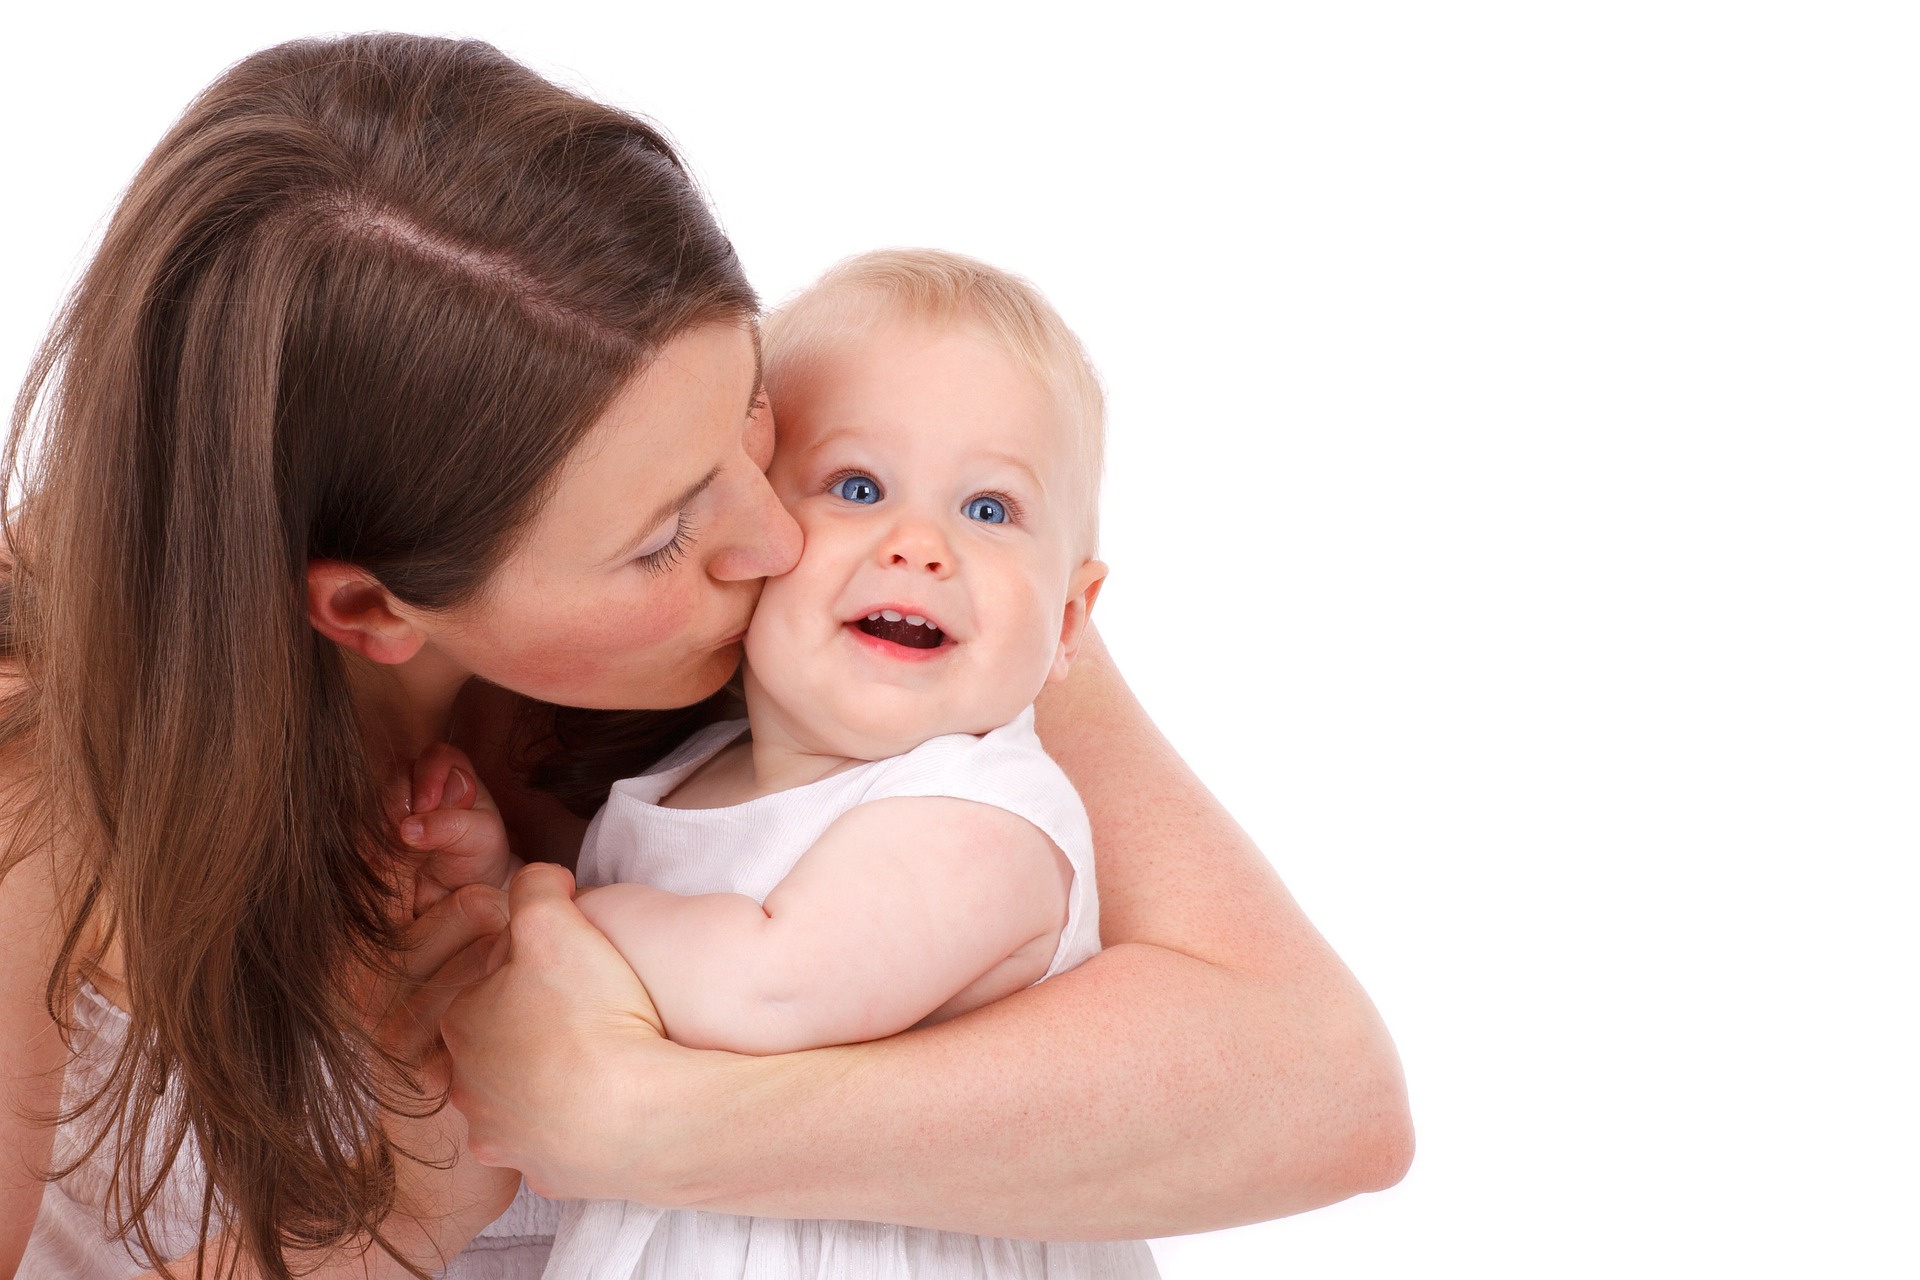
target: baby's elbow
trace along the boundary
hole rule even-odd
[[[668,1020],[667,1037],[688,1048],[719,1050],[753,1056],[767,1056],[814,1047],[820,1042],[811,1036],[798,1004],[785,994],[743,991],[720,997],[711,996],[677,1022]]]

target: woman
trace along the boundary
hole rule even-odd
[[[397,1274],[460,1254],[450,1274],[536,1274],[540,1215],[523,1203],[487,1232],[519,1181],[549,1192],[1067,1237],[1190,1231],[1303,1209],[1397,1179],[1410,1142],[1396,1060],[1369,1004],[1243,838],[1153,732],[1100,651],[1042,713],[1042,734],[1083,790],[1100,839],[1106,953],[1071,978],[897,1041],[761,1060],[685,1052],[654,1035],[643,989],[570,903],[564,870],[536,867],[516,881],[507,961],[447,1018],[461,1111],[438,1109],[432,1030],[451,997],[482,973],[504,917],[495,892],[473,885],[412,913],[462,878],[450,860],[400,853],[381,788],[448,730],[509,760],[502,689],[547,704],[615,710],[699,704],[731,674],[760,579],[792,564],[798,536],[763,481],[772,428],[758,390],[751,288],[668,145],[644,123],[551,86],[483,45],[370,35],[284,46],[248,58],[196,101],[139,174],[30,378],[13,440],[25,498],[9,518],[4,638],[13,669],[0,740],[9,826],[0,891],[0,1051],[11,1104],[0,1122],[0,1262],[37,1274],[123,1277],[141,1265],[109,1238],[122,1226],[144,1262],[191,1253],[238,1274]],[[578,830],[555,804],[523,793],[513,818],[524,849],[563,849]],[[548,712],[532,740],[568,739],[579,717]]]

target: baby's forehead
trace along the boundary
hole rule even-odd
[[[1077,462],[1062,459],[1079,428],[1071,403],[1018,353],[1007,349],[984,327],[911,321],[839,335],[833,343],[816,345],[802,365],[770,374],[777,428],[784,433],[804,423],[810,436],[825,436],[846,423],[819,416],[820,407],[879,401],[900,424],[923,423],[958,447],[977,436],[983,447],[1016,458],[1034,470],[1078,471]],[[965,346],[959,358],[923,362],[923,349],[945,345],[950,352],[955,341]],[[978,411],[965,411],[965,402],[976,395],[982,403]]]
[[[792,438],[783,425],[814,418],[807,410],[830,399],[857,398],[866,383],[892,382],[897,404],[949,394],[948,389],[923,388],[901,374],[889,352],[960,338],[991,381],[1003,377],[1031,392],[1032,411],[1021,415],[1022,431],[999,439],[1001,451],[1019,456],[1042,483],[1049,507],[1059,507],[1066,523],[1083,532],[1078,539],[1090,556],[1096,542],[1105,412],[1097,382],[1078,351],[1062,354],[1018,339],[967,307],[931,315],[893,299],[868,297],[860,308],[819,316],[802,333],[768,343],[766,376],[783,445]],[[828,425],[808,420],[805,435],[823,439]]]

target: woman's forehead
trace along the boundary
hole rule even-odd
[[[615,555],[649,524],[665,518],[713,475],[737,447],[756,391],[757,361],[750,330],[734,324],[708,324],[679,335],[623,385],[559,470],[553,491],[530,530],[531,549],[579,559]]]

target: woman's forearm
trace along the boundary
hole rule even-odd
[[[856,1217],[992,1234],[1061,1238],[1126,1238],[1210,1229],[1298,1212],[1395,1182],[1411,1157],[1411,1130],[1396,1052],[1365,994],[1300,912],[1262,857],[1147,721],[1095,638],[1069,683],[1041,704],[1041,735],[1085,797],[1094,824],[1106,951],[1077,970],[951,1022],[887,1040],[764,1060],[726,1059],[671,1076],[700,1090],[693,1100],[653,1093],[632,1103],[661,1141],[631,1191],[635,1198],[781,1216]]]

